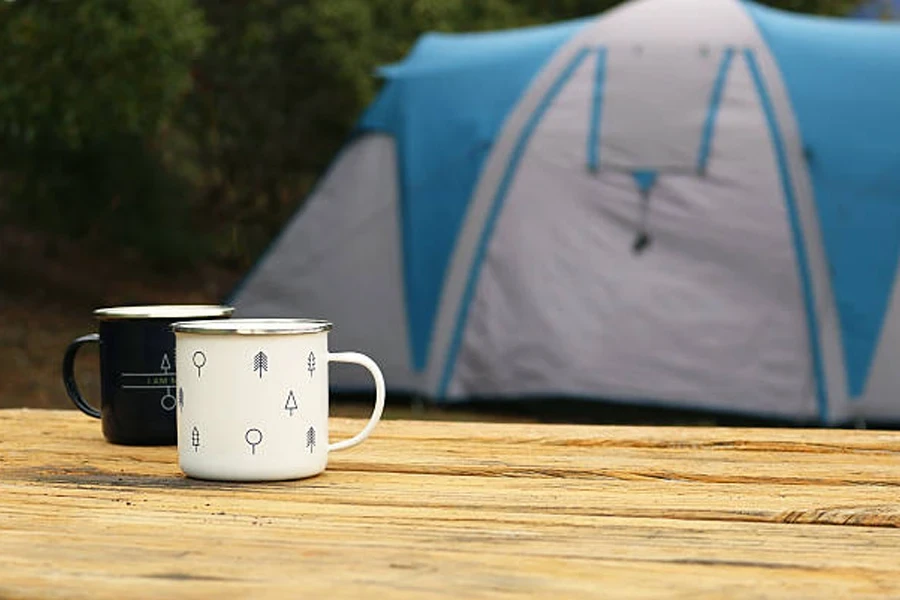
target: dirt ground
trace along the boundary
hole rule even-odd
[[[61,361],[68,343],[78,336],[96,331],[91,312],[98,307],[125,304],[181,303],[219,303],[243,275],[240,271],[208,267],[171,276],[151,269],[134,258],[87,251],[80,244],[52,239],[0,225],[0,407],[74,408],[65,392],[61,377]],[[692,425],[790,425],[759,420],[609,403],[563,401],[550,399],[511,403],[481,403],[441,408],[421,399],[389,396],[384,418],[399,418],[586,423],[638,423]],[[79,352],[75,368],[83,395],[99,404],[99,364],[97,350],[89,346]],[[332,415],[365,416],[370,409],[370,397],[332,397]]]

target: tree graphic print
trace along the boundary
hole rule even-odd
[[[263,372],[268,370],[268,357],[264,352],[260,351],[254,356],[253,363],[253,371],[259,373],[259,378],[261,379],[263,375]]]
[[[285,404],[284,409],[288,411],[290,416],[293,416],[294,411],[299,408],[293,391],[290,390]]]
[[[308,361],[307,359],[308,366],[308,370],[311,378],[316,368],[316,359],[314,353],[310,352],[308,356]]]
[[[316,444],[316,435],[314,427],[310,426],[307,431],[306,438],[307,439],[306,446],[310,451],[311,454]]]

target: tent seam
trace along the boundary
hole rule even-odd
[[[752,50],[745,47],[743,54],[748,66],[758,96],[763,109],[775,155],[796,253],[806,319],[816,391],[817,404],[820,421],[828,422],[828,409],[827,392],[824,386],[823,368],[818,328],[818,320],[815,309],[811,279],[803,234],[795,198],[784,145],[777,122],[773,105]]]
[[[595,172],[599,169],[599,159],[600,149],[599,145],[604,81],[605,75],[606,49],[602,48],[598,48],[596,54],[596,61],[591,112],[591,116],[587,147],[588,167],[590,171]]]
[[[589,53],[588,48],[582,48],[573,57],[544,95],[524,126],[513,149],[508,163],[486,218],[458,310],[456,322],[447,357],[438,389],[438,397],[445,397],[461,344],[463,331],[467,322],[469,308],[473,298],[476,284],[487,251],[487,247],[513,178],[532,134],[555,98]]]
[[[723,54],[710,96],[707,114],[702,134],[697,163],[697,170],[702,176],[706,171],[711,147],[712,139],[728,73],[734,54],[734,48],[728,46]]]

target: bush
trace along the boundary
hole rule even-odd
[[[0,163],[4,204],[7,215],[57,232],[78,237],[93,235],[98,241],[134,246],[143,252],[165,259],[180,253],[188,236],[185,205],[189,188],[183,173],[165,160],[166,131],[190,87],[190,69],[209,33],[201,12],[188,0],[173,0],[46,2],[17,0],[0,5]]]
[[[195,87],[179,124],[194,145],[202,180],[197,208],[210,217],[205,222],[215,229],[208,233],[218,240],[217,255],[244,268],[250,264],[297,207],[341,145],[360,112],[373,99],[378,83],[373,76],[376,66],[402,58],[419,34],[432,29],[461,30],[509,27],[524,21],[513,0],[311,0],[301,3],[266,0],[244,3],[204,0],[199,3],[216,34],[195,69]]]

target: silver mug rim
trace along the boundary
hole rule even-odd
[[[175,322],[170,326],[175,333],[186,333],[208,335],[304,335],[325,332],[333,329],[333,324],[327,320],[303,318],[239,318],[217,321],[193,320]]]
[[[232,315],[235,309],[226,305],[202,304],[160,304],[156,305],[127,305],[99,308],[93,311],[94,317],[101,321],[149,319],[181,320],[225,317]]]

